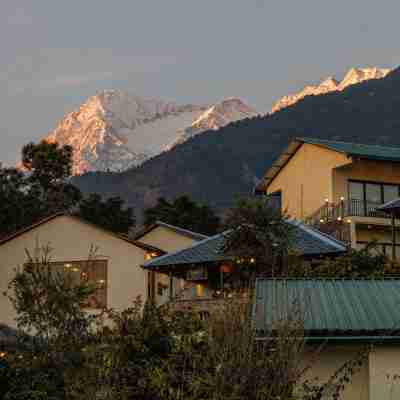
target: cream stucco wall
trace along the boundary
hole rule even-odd
[[[189,247],[195,243],[194,239],[184,235],[178,233],[172,230],[162,226],[157,226],[149,232],[142,236],[139,240],[143,243],[151,245],[156,247],[168,253],[180,250]]]
[[[350,162],[350,161],[345,155],[322,147],[310,144],[303,144],[291,159],[270,184],[268,188],[268,194],[280,190],[282,191],[282,201],[283,209],[287,211],[290,216],[297,218],[302,219],[315,211],[322,206],[327,197],[331,202],[333,197],[332,182],[332,169]]]
[[[328,344],[320,348],[312,346],[308,348],[304,363],[305,367],[310,367],[305,378],[318,384],[322,384],[328,382],[329,378],[345,364],[350,361],[355,359],[362,348],[361,346],[341,345],[332,345]],[[365,362],[360,368],[360,370],[351,377],[351,383],[347,385],[343,393],[343,400],[369,400],[369,373],[368,362]]]
[[[394,400],[400,398],[400,346],[378,346],[372,350],[369,357],[369,391],[370,395],[369,400]]]
[[[8,283],[14,275],[14,269],[24,264],[28,260],[24,250],[34,251],[37,242],[41,246],[50,245],[53,250],[51,254],[52,261],[80,261],[88,259],[91,246],[97,246],[97,257],[108,260],[107,305],[120,310],[131,306],[138,295],[145,301],[147,296],[147,272],[140,267],[144,261],[146,250],[111,235],[106,232],[91,225],[86,224],[74,218],[66,216],[60,216],[25,233],[7,242],[0,246],[0,294],[5,291]],[[14,326],[14,319],[15,315],[11,305],[5,297],[0,296],[0,322]]]

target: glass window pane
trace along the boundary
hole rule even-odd
[[[377,184],[368,184],[370,183],[366,184],[366,200],[367,202],[376,203],[380,203],[382,202],[381,195],[381,185]]]
[[[389,185],[385,185],[383,186],[384,190],[384,201],[385,203],[398,198],[399,196],[398,188],[397,186]]]
[[[363,188],[363,184],[358,182],[349,182],[349,199],[356,200],[363,200],[364,198]]]

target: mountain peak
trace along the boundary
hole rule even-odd
[[[275,103],[272,108],[272,113],[296,103],[305,97],[311,95],[319,95],[331,92],[344,90],[348,86],[372,79],[380,79],[386,76],[391,70],[374,67],[366,68],[356,68],[352,67],[345,75],[343,79],[340,83],[333,77],[329,77],[316,86],[307,86],[301,91],[297,93],[285,96]]]
[[[255,115],[255,111],[249,108],[239,98],[228,98],[210,107],[189,104],[181,105],[156,99],[147,99],[132,95],[126,91],[113,89],[99,92],[95,95],[90,97],[76,110],[68,114],[58,124],[54,131],[47,136],[46,140],[72,146],[73,150],[73,172],[76,176],[89,171],[121,171],[141,164],[146,160],[187,139],[193,135],[209,129],[216,129],[236,120],[250,116]],[[188,131],[193,129],[197,132],[187,135]]]

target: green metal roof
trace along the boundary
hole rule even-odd
[[[232,258],[223,253],[223,249],[227,232],[224,232],[201,241],[188,248],[156,258],[144,264],[144,268],[153,269],[177,265],[188,264],[197,264],[220,261]],[[308,256],[330,255],[339,254],[346,252],[347,248],[344,243],[309,226],[294,220],[289,220],[286,222],[293,226],[293,250],[303,255]]]
[[[345,154],[350,157],[361,158],[375,160],[400,162],[400,148],[388,146],[370,145],[338,141],[334,141],[315,138],[303,137],[298,137],[291,140],[287,148],[282,152],[278,158],[266,172],[261,181],[256,187],[256,191],[263,192],[265,191],[274,179],[290,160],[292,157],[304,143],[320,146]]]
[[[303,137],[295,139],[300,142],[310,144],[318,145],[339,152],[347,154],[349,156],[378,160],[393,161],[400,162],[400,148],[388,146],[370,145],[338,141],[334,141]]]
[[[378,339],[400,337],[400,280],[394,279],[371,280],[361,279],[258,279],[256,283],[256,298],[253,310],[254,321],[257,330],[267,336],[267,332],[273,329],[275,323],[282,318],[297,315],[304,324],[304,329],[307,337],[321,338],[325,337],[336,338],[354,337],[359,339],[372,338]]]

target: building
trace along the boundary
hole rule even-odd
[[[201,312],[205,312],[229,294],[236,278],[234,273],[235,263],[234,257],[225,254],[223,250],[226,236],[225,232],[200,241],[187,248],[158,257],[143,264],[144,269],[162,274],[169,278],[174,283],[170,285],[169,298],[174,300],[175,306],[181,309],[195,307]],[[347,249],[345,244],[311,227],[299,222],[288,220],[288,224],[292,225],[293,231],[293,251],[311,262],[326,257],[334,257],[345,253]]]
[[[379,206],[400,196],[400,148],[357,144],[308,138],[295,138],[266,173],[255,191],[259,194],[281,194],[282,208],[292,217],[305,221],[323,231],[334,235],[339,239],[348,241],[353,248],[359,248],[372,241],[377,241],[382,251],[388,255],[392,254],[392,235],[390,217],[378,210]]]
[[[258,340],[266,340],[278,322],[288,317],[298,319],[303,327],[306,350],[302,356],[304,365],[311,365],[307,378],[318,378],[320,382],[324,382],[339,368],[345,363],[355,358],[361,352],[366,356],[359,370],[355,373],[343,394],[343,400],[388,400],[400,398],[400,383],[398,379],[400,368],[400,310],[398,306],[400,302],[400,280],[390,279],[380,280],[306,279],[258,279],[256,283],[256,297],[253,309],[253,316]],[[314,361],[311,356],[319,346],[323,346]]]
[[[173,253],[180,250],[188,248],[202,240],[209,238],[204,235],[159,221],[157,222],[137,233],[134,238],[142,243],[157,247],[165,253]],[[156,304],[160,305],[166,303],[169,299],[170,277],[165,274],[159,274],[149,270],[149,296],[155,300]],[[177,287],[182,284],[179,279],[173,277],[171,286]],[[151,252],[147,256],[147,260],[153,258]]]
[[[204,236],[159,222],[139,234],[140,240],[131,240],[126,236],[118,235],[71,215],[60,213],[44,219],[0,241],[0,293],[5,292],[15,273],[15,269],[24,266],[28,260],[26,250],[33,256],[38,248],[51,247],[50,261],[54,268],[66,273],[78,281],[84,279],[98,286],[98,290],[87,305],[87,309],[102,309],[106,307],[122,310],[132,306],[133,301],[140,296],[143,302],[152,297],[159,305],[165,298],[164,292],[160,295],[155,292],[153,282],[159,282],[156,274],[147,272],[140,267],[145,261],[170,251],[190,246],[197,240],[204,239]],[[0,322],[15,327],[15,312],[7,297],[1,297],[0,302]],[[151,244],[152,241],[166,250]]]

